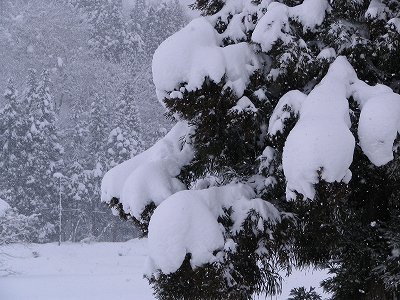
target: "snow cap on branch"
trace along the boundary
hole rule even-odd
[[[393,148],[395,140],[400,132],[400,95],[395,93],[387,86],[379,84],[375,86],[370,86],[360,80],[353,85],[353,96],[361,108],[361,112],[359,121],[358,132],[361,147],[364,153],[374,165],[379,166],[384,165],[393,159]]]
[[[218,217],[225,215],[224,208],[232,208],[233,232],[239,232],[250,210],[256,211],[264,221],[274,224],[280,221],[280,213],[272,204],[260,199],[252,199],[255,195],[252,189],[243,184],[232,184],[224,186],[207,188],[203,190],[188,190],[175,193],[158,206],[154,212],[149,225],[149,245],[151,265],[154,269],[159,269],[165,274],[175,272],[181,265],[187,253],[191,254],[191,264],[193,268],[208,263],[216,261],[215,251],[223,249],[225,243],[223,226],[218,221]]]
[[[330,182],[349,181],[351,174],[349,168],[352,162],[355,143],[355,140],[349,129],[351,125],[350,121],[348,100],[350,88],[350,84],[357,80],[356,73],[345,57],[338,57],[330,67],[327,74],[323,79],[306,98],[301,108],[299,120],[288,136],[283,151],[283,164],[284,172],[287,182],[287,198],[295,198],[295,191],[310,199],[314,198],[315,193],[314,186],[320,179]]]
[[[191,147],[182,140],[189,133],[190,129],[186,122],[178,122],[164,138],[159,141],[152,147],[133,158],[113,168],[105,174],[102,183],[102,202],[109,203],[114,197],[119,199],[123,205],[125,212],[130,213],[134,216],[139,216],[146,204],[153,202],[159,204],[166,198],[178,191],[184,189],[184,185],[179,180],[175,178],[179,174],[182,167],[191,161],[193,153]]]
[[[164,41],[155,52],[152,65],[153,77],[159,99],[162,100],[175,90],[179,90],[182,84],[187,91],[192,91],[200,88],[206,77],[217,83],[221,81],[226,74],[227,85],[234,89],[238,97],[242,96],[245,88],[249,81],[249,77],[258,67],[258,62],[254,53],[247,43],[241,43],[224,47],[219,46],[220,42],[216,32],[210,23],[204,18],[197,18],[190,23],[184,28]]]

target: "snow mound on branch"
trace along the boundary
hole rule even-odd
[[[261,45],[262,50],[265,52],[269,52],[275,43],[279,40],[286,44],[290,43],[294,38],[290,35],[291,31],[289,23],[290,19],[299,22],[303,27],[303,31],[313,30],[324,22],[325,15],[329,8],[329,3],[325,0],[304,0],[302,4],[293,7],[289,7],[279,2],[273,2],[268,6],[267,11],[257,24],[252,35],[252,40]]]
[[[186,186],[175,177],[179,175],[182,165],[172,159],[160,159],[141,164],[127,179],[127,184],[123,187],[120,200],[126,213],[129,213],[137,219],[140,219],[140,213],[144,210],[146,205],[152,202],[158,205],[164,200],[176,192],[186,189]]]
[[[258,111],[257,109],[248,97],[244,96],[238,100],[235,106],[231,108],[231,111],[238,112],[236,113],[249,112],[255,113]]]
[[[154,53],[152,66],[153,76],[153,80],[158,90],[165,91],[171,91],[175,89],[179,83],[191,82],[193,86],[201,84],[202,78],[198,77],[208,74],[212,80],[219,81],[224,73],[220,66],[219,60],[222,60],[221,54],[216,50],[217,41],[214,29],[204,18],[197,18],[189,23],[188,25],[164,41]],[[191,72],[191,69],[197,69],[198,74]]]
[[[178,193],[169,198],[165,201],[155,210],[150,222],[148,240],[149,238],[150,255],[156,265],[163,273],[168,274],[177,270],[181,265],[187,253],[191,253],[191,265],[194,267],[212,261],[214,258],[213,252],[223,247],[224,243],[224,239],[218,223],[216,219],[203,202],[191,196],[187,197]]]
[[[289,8],[289,13],[291,18],[297,21],[303,25],[303,31],[312,30],[316,27],[322,24],[325,18],[325,15],[329,8],[329,4],[327,0],[304,0],[302,4]]]
[[[389,87],[382,85],[370,86],[363,82],[359,82],[353,86],[354,97],[361,107],[361,112],[359,121],[358,132],[361,147],[364,153],[374,165],[381,166],[393,160],[393,144],[400,130],[400,96],[392,91]]]
[[[225,74],[227,77],[227,84],[232,87],[239,97],[243,95],[243,92],[249,81],[249,77],[258,67],[258,62],[255,55],[246,42],[228,46],[223,48],[219,46],[220,42],[212,25],[204,18],[197,18],[189,23],[186,27],[176,33],[164,41],[155,52],[152,65],[153,77],[159,99],[162,100],[167,97],[169,92],[178,90],[182,84],[186,90],[191,91],[195,90],[201,87],[206,76],[215,82],[220,82]]]
[[[233,210],[232,217],[234,221],[234,224],[231,230],[236,233],[242,231],[242,226],[250,211],[253,211],[259,214],[263,220],[275,225],[281,221],[281,214],[277,208],[271,203],[261,199],[257,198],[246,201],[237,201],[232,205]]]
[[[400,18],[396,17],[398,18],[393,18],[388,21],[388,23],[387,23],[389,27],[394,28],[392,29],[396,31],[396,32],[400,34]]]
[[[297,110],[301,106],[299,120],[287,138],[283,152],[283,164],[284,172],[287,182],[287,198],[292,199],[296,198],[295,191],[307,198],[313,199],[315,195],[314,185],[318,183],[320,179],[330,182],[348,182],[352,176],[349,167],[352,162],[355,143],[354,138],[349,129],[351,125],[349,114],[348,98],[352,96],[357,102],[361,110],[358,128],[358,135],[361,147],[364,153],[374,165],[381,166],[393,160],[394,143],[400,132],[400,95],[396,94],[389,87],[379,84],[372,87],[358,79],[354,70],[345,58],[341,56],[332,63],[325,77],[304,100],[294,104]],[[279,131],[288,115],[282,108],[286,103],[290,106],[293,101],[286,95],[279,101],[271,118],[269,131],[273,133]]]
[[[277,134],[278,132],[282,133],[284,129],[286,120],[288,120],[291,116],[291,114],[298,115],[300,111],[302,105],[307,96],[303,93],[297,90],[293,90],[288,92],[284,95],[282,97],[277,104],[270,118],[268,132],[272,136]]]
[[[337,55],[335,49],[333,48],[324,48],[326,49],[322,49],[320,53],[318,54],[317,59],[332,59],[336,58]]]
[[[181,266],[187,253],[191,254],[190,264],[194,267],[216,261],[216,251],[223,249],[225,244],[223,226],[217,222],[218,217],[224,215],[224,208],[233,208],[232,218],[234,222],[232,229],[235,233],[239,231],[250,210],[256,211],[264,220],[275,224],[280,221],[280,213],[272,204],[260,199],[252,199],[255,194],[251,188],[242,184],[232,184],[226,186],[209,188],[202,190],[188,190],[179,192],[171,196],[159,205],[154,212],[149,225],[149,232],[148,236],[150,256],[150,265],[155,269],[159,269],[166,274],[174,272]]]
[[[283,168],[287,183],[287,196],[290,200],[295,198],[294,190],[310,199],[314,199],[315,193],[314,184],[318,183],[320,179],[330,182],[349,181],[351,174],[349,167],[352,162],[355,140],[349,129],[351,125],[350,121],[348,101],[350,84],[357,80],[355,71],[344,57],[338,57],[330,67],[327,74],[308,96],[301,107],[299,120],[288,136],[283,151]]]
[[[265,52],[269,52],[274,44],[279,40],[286,44],[292,41],[292,36],[289,35],[290,31],[289,22],[289,7],[283,4],[276,2],[274,2],[269,5],[266,13],[260,20],[254,30],[252,34],[252,40],[256,43],[260,44],[263,51]]]
[[[4,200],[0,199],[0,218],[4,217],[7,211],[11,209],[10,205],[6,202]]]
[[[138,218],[146,204],[152,202],[159,203],[174,193],[185,188],[183,184],[175,177],[179,174],[182,167],[190,162],[193,156],[192,148],[181,140],[188,135],[190,128],[186,122],[178,122],[167,135],[150,148],[137,156],[113,168],[106,173],[102,181],[102,202],[110,202],[113,197],[118,198],[123,205],[124,211]]]
[[[385,4],[380,0],[372,0],[370,3],[368,8],[365,14],[365,18],[370,19],[380,19],[384,20],[386,17],[387,8]]]

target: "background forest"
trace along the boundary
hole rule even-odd
[[[131,223],[120,222],[99,199],[101,178],[112,167],[144,150],[162,136],[170,126],[164,117],[161,105],[157,102],[151,75],[151,58],[155,50],[162,41],[186,24],[188,18],[179,2],[149,3],[143,1],[72,0],[64,1],[32,0],[0,1],[0,90],[4,91],[4,96],[0,102],[0,189],[0,197],[14,208],[3,221],[2,243],[25,240],[41,242],[58,240],[59,227],[59,196],[62,202],[62,240],[78,241],[82,239],[116,241],[136,236],[135,230]]]

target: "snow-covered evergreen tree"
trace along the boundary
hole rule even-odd
[[[1,139],[0,165],[3,170],[8,170],[14,174],[17,170],[17,163],[20,152],[16,151],[21,142],[21,135],[26,126],[26,119],[22,118],[21,117],[19,105],[17,98],[18,94],[16,89],[12,80],[9,80],[7,88],[4,94],[6,104],[0,113],[0,141]],[[5,174],[8,172],[2,172],[1,181],[1,187],[2,193],[7,193],[7,186],[11,186],[16,184],[10,177]]]
[[[16,209],[11,208],[8,203],[1,199],[0,200],[0,247],[8,244],[26,242],[34,241],[37,238],[39,229],[38,222],[39,224],[38,216],[34,214],[27,216],[18,213]]]
[[[164,2],[162,3],[151,5],[146,4],[146,1],[140,0],[136,2],[136,4],[130,14],[131,34],[134,35],[140,36],[141,40],[141,46],[146,56],[152,55],[161,42],[181,28],[187,23],[187,18],[182,8],[181,4],[177,1]]]
[[[113,167],[143,151],[143,142],[139,133],[140,128],[141,130],[141,123],[132,88],[130,88],[129,83],[126,83],[124,88],[117,100],[113,121],[113,127],[109,134],[107,148],[107,158],[109,167]]]
[[[399,295],[397,266],[399,261],[397,225],[398,191],[398,134],[400,130],[399,61],[399,20],[400,7],[396,1],[377,0],[367,1],[286,0],[274,1],[196,0],[193,5],[203,15],[163,42],[153,56],[153,77],[158,96],[178,123],[167,136],[142,154],[112,169],[103,179],[102,197],[123,215],[137,220],[149,237],[150,259],[148,277],[160,299],[177,298],[210,299],[250,299],[254,293],[276,294],[281,290],[278,270],[311,264],[329,268],[335,276],[323,284],[335,299],[395,299]]]
[[[122,1],[97,0],[95,1],[77,1],[73,2],[74,5],[82,9],[88,16],[89,22],[91,25],[91,37],[89,41],[89,44],[94,54],[111,62],[119,62],[126,56],[127,52],[134,50],[138,51],[141,45],[140,36],[135,32],[130,32],[122,14]]]
[[[62,165],[63,149],[59,142],[58,131],[55,124],[56,120],[53,101],[50,90],[49,72],[44,71],[39,81],[36,78],[35,71],[30,69],[26,88],[21,103],[17,99],[15,91],[11,83],[4,96],[8,102],[2,113],[3,119],[1,140],[3,150],[1,154],[2,170],[2,189],[10,203],[23,215],[37,214],[41,222],[41,228],[43,232],[38,236],[39,240],[45,240],[53,230],[57,219],[56,215],[57,205],[56,197],[57,189],[53,175]]]
[[[33,211],[38,211],[47,222],[54,225],[57,219],[58,202],[56,196],[58,193],[58,186],[56,180],[53,175],[62,168],[63,162],[63,148],[60,143],[58,129],[56,126],[56,117],[54,109],[54,102],[50,90],[50,80],[48,71],[44,71],[41,75],[29,111],[30,132],[32,137],[31,150],[30,157],[26,171],[29,172],[27,187],[32,194],[32,198],[36,200]]]

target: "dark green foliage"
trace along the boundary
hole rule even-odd
[[[251,299],[253,294],[259,294],[276,295],[281,293],[282,283],[282,279],[279,271],[289,273],[291,269],[292,258],[290,246],[292,237],[291,231],[295,223],[291,216],[282,215],[281,223],[276,224],[263,220],[256,212],[251,211],[245,221],[240,231],[230,230],[227,234],[227,239],[231,239],[234,246],[226,250],[224,261],[222,265],[225,271],[225,279],[229,283],[227,291],[233,295],[232,299]]]
[[[258,140],[261,133],[258,125],[259,121],[259,113],[251,111],[237,111],[234,107],[239,99],[230,88],[226,88],[224,80],[220,83],[216,83],[206,78],[201,89],[184,93],[184,99],[174,98],[163,100],[171,114],[177,113],[183,119],[188,120],[189,124],[193,125],[196,129],[195,133],[190,138],[195,150],[195,157],[191,164],[190,170],[195,179],[208,173],[221,173],[225,174],[229,173],[233,176],[245,176],[250,174],[254,171],[252,163],[260,153],[261,149],[258,144]]]
[[[166,300],[173,299],[191,299],[195,300],[210,299],[210,300],[235,299],[240,300],[244,298],[231,298],[226,292],[223,277],[221,270],[210,264],[205,265],[200,268],[192,269],[190,262],[190,254],[187,254],[182,265],[176,272],[169,274],[157,274],[157,278],[154,277],[148,278],[150,283],[154,287],[155,295],[158,299]]]
[[[147,237],[148,233],[148,228],[151,216],[153,213],[156,207],[156,205],[152,202],[146,205],[145,209],[142,212],[139,220],[134,217],[130,214],[125,212],[122,205],[117,198],[112,198],[112,199],[108,205],[108,207],[116,211],[120,219],[127,221],[128,220],[132,222],[140,231],[139,233],[140,237]]]
[[[323,266],[325,262],[329,261],[331,257],[331,250],[337,248],[337,242],[341,237],[343,233],[340,226],[344,219],[352,217],[344,205],[349,192],[348,188],[345,184],[341,183],[330,184],[322,181],[316,186],[316,196],[314,201],[303,200],[301,195],[298,195],[298,199],[293,203],[289,202],[285,208],[286,210],[291,211],[297,216],[296,239],[296,254],[297,260],[300,266],[312,264],[320,264]]]

